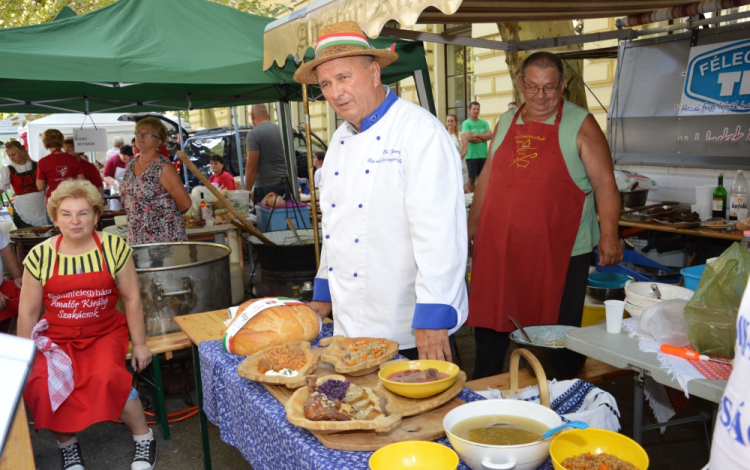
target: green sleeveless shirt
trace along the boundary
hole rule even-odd
[[[583,163],[580,158],[577,147],[577,136],[582,125],[589,112],[565,100],[559,130],[559,137],[560,145],[567,168],[572,179],[581,190],[589,193],[585,200],[578,232],[571,256],[581,255],[592,251],[599,241],[600,233],[599,225],[596,217],[594,196],[592,191],[592,187]],[[516,110],[510,110],[501,116],[498,123],[497,133],[491,151],[493,155],[499,147],[506,135]],[[555,114],[544,123],[554,126]],[[524,124],[520,114],[516,123]]]

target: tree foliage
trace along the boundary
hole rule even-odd
[[[52,20],[63,7],[68,6],[78,15],[112,4],[116,0],[0,0],[0,27],[4,28],[30,25],[44,23]],[[250,13],[263,16],[275,16],[290,11],[288,7],[278,4],[264,4],[259,0],[210,0],[217,3]]]

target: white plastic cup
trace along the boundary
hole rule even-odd
[[[624,313],[624,302],[617,300],[607,300],[605,303],[606,321],[607,333],[618,334],[621,332]]]

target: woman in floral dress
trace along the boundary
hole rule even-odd
[[[159,148],[167,140],[167,129],[157,118],[147,117],[138,121],[135,128],[136,144],[140,152],[128,164],[121,185],[122,201],[127,215],[129,227],[128,244],[133,245],[149,243],[186,241],[187,237],[185,224],[182,216],[191,206],[192,202],[188,193],[184,187],[178,173],[169,160],[160,155]]]

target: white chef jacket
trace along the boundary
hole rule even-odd
[[[733,470],[750,469],[750,389],[747,384],[750,379],[750,289],[746,288],[740,306],[737,322],[737,338],[733,368],[719,406],[717,421],[715,425],[709,466],[710,470]]]
[[[321,170],[320,198],[323,238],[320,267],[315,280],[313,300],[331,301],[334,315],[334,335],[383,337],[399,342],[401,350],[417,347],[413,328],[446,329],[453,334],[465,321],[469,312],[465,280],[467,253],[467,227],[460,156],[444,126],[423,108],[399,98],[389,90],[385,102],[363,121],[360,134],[354,133],[344,122],[333,135]]]

